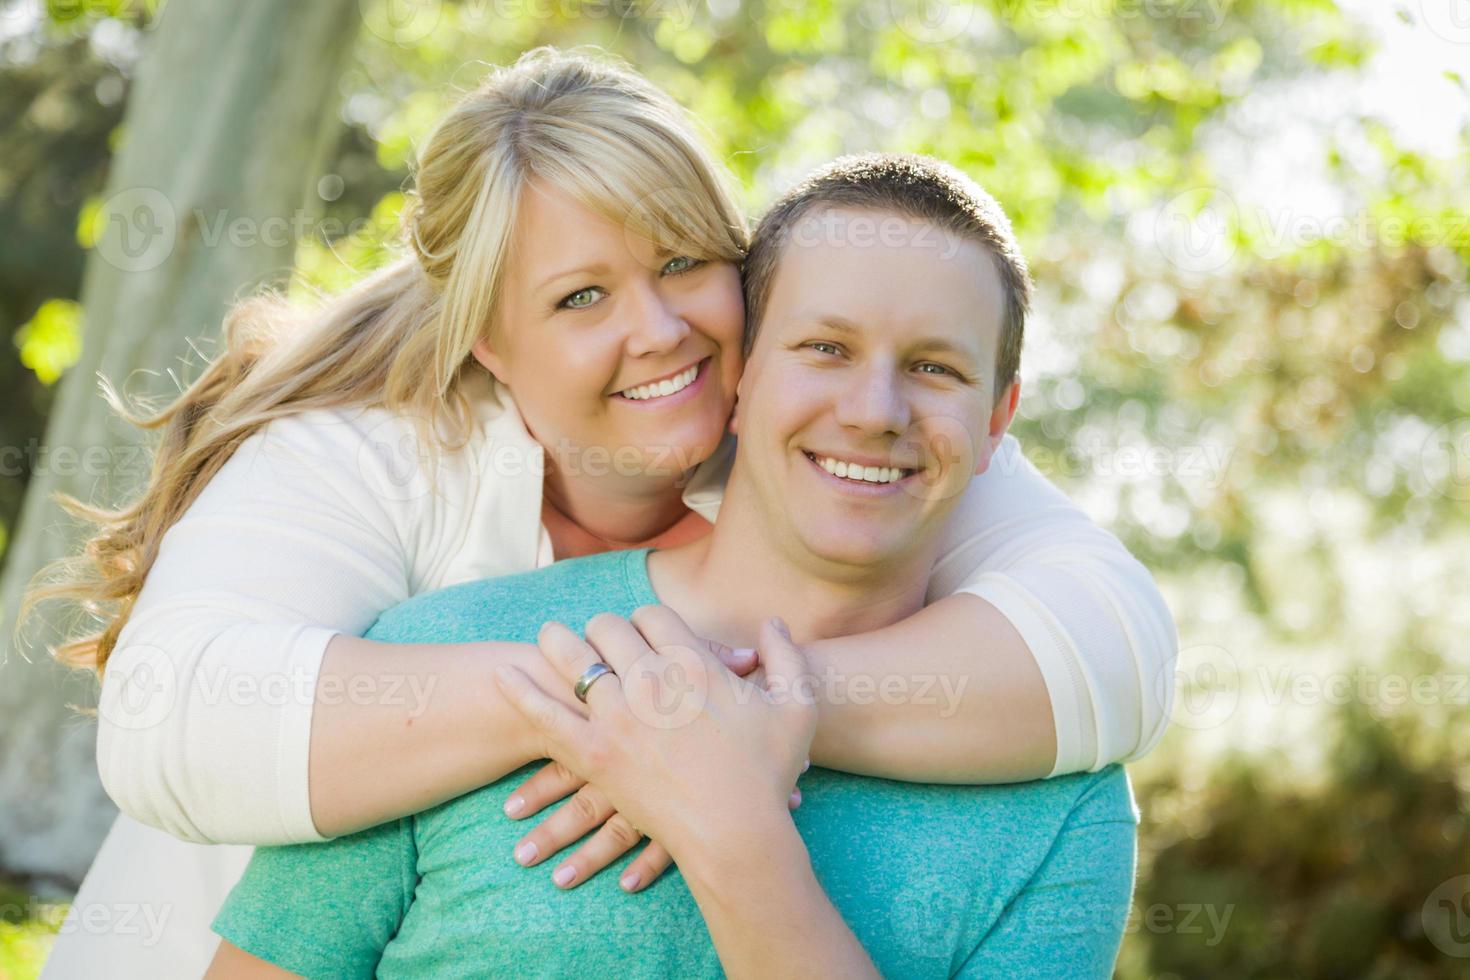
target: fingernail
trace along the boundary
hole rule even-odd
[[[524,809],[525,805],[524,799],[517,795],[509,798],[505,803],[503,808],[504,812],[507,816],[514,816]]]
[[[515,858],[521,865],[528,865],[535,860],[539,852],[537,846],[534,842],[526,841],[516,847],[514,854]]]
[[[810,759],[806,759],[802,768],[802,772],[806,771],[810,768],[811,764]]]
[[[789,801],[790,805],[794,807],[799,805],[801,801],[801,794],[799,790],[795,790],[790,794]]]
[[[743,661],[751,659],[755,657],[756,651],[751,648],[735,648],[732,652],[732,657],[739,661]]]
[[[622,877],[620,881],[621,886],[627,891],[631,891],[637,888],[641,881],[640,875],[634,872],[630,872]]]
[[[571,883],[575,876],[575,868],[567,864],[556,870],[553,875],[553,880],[559,887],[564,887]]]

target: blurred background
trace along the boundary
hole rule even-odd
[[[300,5],[282,0],[2,0],[0,19],[0,334],[0,542],[5,559],[0,681],[0,980],[33,977],[113,811],[95,781],[93,724],[67,706],[95,704],[94,685],[47,662],[44,632],[22,647],[9,641],[23,580],[74,542],[51,491],[116,503],[148,472],[134,433],[107,417],[95,379],[100,369],[135,395],[165,396],[199,372],[229,301],[263,282],[289,283],[294,295],[339,287],[387,259],[413,147],[457,92],[534,44],[597,44],[621,55],[692,109],[739,180],[752,214],[809,168],[847,150],[932,152],[972,173],[1011,213],[1040,290],[1023,357],[1019,436],[1030,459],[1129,545],[1157,576],[1180,626],[1179,698],[1166,741],[1131,769],[1142,814],[1138,889],[1117,973],[1122,977],[1470,977],[1470,205],[1470,4],[1463,0],[802,0],[320,0]]]

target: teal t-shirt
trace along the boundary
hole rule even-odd
[[[723,975],[707,928],[676,867],[638,894],[623,893],[617,880],[637,849],[589,881],[566,892],[549,881],[555,860],[525,869],[511,859],[514,845],[532,824],[505,818],[501,806],[539,764],[427,811],[353,835],[314,844],[259,849],[214,923],[215,932],[249,953],[307,977],[714,977]],[[1123,931],[1134,878],[1136,813],[1126,775],[1117,767],[1023,784],[968,786],[904,783],[812,767],[800,780],[804,803],[794,814],[820,883],[881,971],[887,977],[1110,977]],[[388,642],[465,642],[490,639],[533,642],[545,621],[556,620],[579,630],[600,611],[625,615],[657,600],[646,572],[647,549],[563,561],[533,572],[468,583],[415,597],[384,613],[366,636]]]

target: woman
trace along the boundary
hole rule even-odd
[[[73,582],[34,593],[114,603],[104,631],[61,648],[63,658],[103,670],[98,769],[123,812],[78,899],[78,907],[123,897],[172,909],[164,940],[148,950],[75,932],[56,947],[53,969],[105,956],[109,976],[199,973],[213,948],[206,926],[249,852],[179,843],[291,843],[341,835],[451,799],[519,767],[523,722],[490,678],[508,658],[536,676],[541,661],[493,644],[387,645],[359,638],[379,612],[420,591],[612,549],[676,544],[707,532],[729,452],[720,451],[739,373],[742,318],[738,271],[746,230],[725,178],[670,99],[627,70],[541,49],[491,77],[452,109],[422,148],[405,229],[413,252],[310,315],[268,297],[245,304],[227,320],[227,349],[175,403],[140,424],[163,430],[153,476],[140,501],[117,513],[77,507],[100,525]],[[805,652],[860,666],[897,645],[914,652],[915,673],[980,678],[949,715],[923,704],[824,704],[811,758],[829,768],[934,781],[1008,780],[1089,769],[1148,750],[1161,733],[1168,702],[1153,687],[1174,654],[1173,626],[1146,572],[1022,461],[1012,442],[1010,457],[968,492],[922,612],[880,632],[814,644]],[[625,250],[579,256],[581,212],[595,212],[627,229]],[[521,274],[515,241],[529,235],[543,242],[536,269],[565,254],[553,277]],[[612,813],[590,785],[578,791],[592,820]],[[652,845],[639,859],[646,883],[668,862]],[[627,830],[609,819],[599,860]],[[527,196],[534,179],[562,190],[562,195]]]

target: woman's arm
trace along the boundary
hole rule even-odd
[[[318,831],[331,838],[423,810],[498,779],[537,758],[521,716],[511,708],[492,678],[494,665],[510,663],[549,685],[553,676],[535,645],[498,642],[436,645],[392,644],[339,634],[330,642],[319,673],[310,747],[311,811]],[[570,710],[580,707],[568,692],[562,700]]]
[[[870,958],[816,879],[807,849],[788,814],[773,818],[768,827],[752,818],[748,840],[685,853],[679,860],[680,871],[701,911],[726,973],[732,977],[880,977]]]
[[[494,660],[508,656],[535,671],[534,648],[499,644],[393,645],[359,639],[382,613],[420,589],[425,559],[445,550],[432,535],[454,535],[477,487],[469,460],[450,457],[440,471],[439,497],[431,494],[401,447],[415,436],[410,422],[378,410],[341,411],[281,418],[244,442],[167,534],[105,672],[99,707],[98,765],[105,787],[125,813],[183,839],[205,843],[296,844],[356,830],[460,794],[529,762],[514,719],[487,673]],[[535,553],[515,554],[519,541],[483,543],[508,572],[533,567]]]

